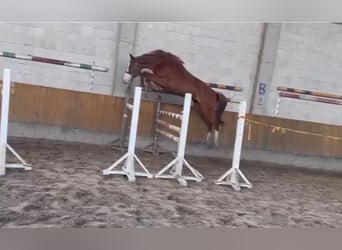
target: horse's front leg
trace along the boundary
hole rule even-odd
[[[211,123],[208,119],[204,114],[201,106],[199,102],[199,100],[194,100],[193,110],[197,113],[205,124],[207,128],[206,140],[206,144],[208,148],[212,148],[213,146],[210,140],[212,132],[212,127]]]
[[[140,80],[141,79],[140,85],[144,90],[149,91],[155,91],[158,89],[154,86],[155,84],[150,81],[149,81],[142,76],[140,76]]]
[[[143,69],[141,72],[141,77],[143,77],[146,81],[151,89],[158,92],[164,92],[163,84],[162,84],[165,80],[155,75],[152,70],[148,69]]]
[[[145,80],[143,76],[141,74],[140,76],[140,87],[143,87],[141,88],[146,89],[147,86],[145,84]]]
[[[162,92],[164,92],[164,89],[152,81],[146,80],[147,84],[149,87],[151,91]]]

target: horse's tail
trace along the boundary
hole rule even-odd
[[[223,112],[224,112],[227,105],[228,100],[222,93],[218,92],[216,92],[217,96],[216,109],[216,116],[218,120],[220,125],[223,125],[224,123],[225,122],[221,119],[222,117]]]

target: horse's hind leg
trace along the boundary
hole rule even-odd
[[[207,127],[207,131],[206,142],[208,147],[210,148],[214,146],[211,142],[210,138],[212,133],[212,129],[213,127],[211,122],[204,118],[203,120],[205,123]]]
[[[219,133],[218,129],[215,129],[214,132],[214,144],[217,149],[219,147],[218,140]]]
[[[212,129],[212,128],[211,124],[207,124],[208,129],[207,130],[206,142],[208,147],[212,147],[212,143],[211,145],[210,140]]]
[[[211,137],[211,133],[210,129],[207,133],[206,140],[207,144],[209,145],[210,135]]]
[[[208,120],[206,116],[203,115],[203,107],[196,101],[194,101],[193,110],[197,113],[198,113],[202,120],[205,124],[207,126],[207,130],[206,141],[207,147],[211,147],[210,139],[212,130],[212,123]]]
[[[215,119],[215,121],[213,125],[214,131],[214,144],[217,149],[219,146],[218,140],[219,136],[219,131],[220,121],[217,119]]]

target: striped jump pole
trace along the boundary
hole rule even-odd
[[[167,151],[169,150],[162,149],[162,148],[159,144],[159,133],[157,132],[158,128],[158,124],[157,122],[153,122],[153,129],[152,142],[145,147],[144,147],[143,151],[146,152],[151,153],[156,155],[169,152]],[[154,106],[154,117],[153,121],[162,121],[159,119],[161,115],[160,113],[160,109],[162,97],[163,96],[159,95],[158,94],[156,102]]]
[[[217,83],[207,83],[209,87],[213,88],[222,89],[236,91],[240,92],[244,90],[242,89],[244,88],[236,86],[228,85]]]
[[[132,104],[128,103],[126,103],[126,107],[131,111],[133,111],[134,107]]]
[[[188,93],[185,96],[182,115],[172,115],[176,113],[161,111],[159,112],[171,117],[175,119],[181,119],[181,126],[179,131],[175,131],[179,134],[179,137],[173,135],[161,129],[157,128],[157,132],[166,137],[178,143],[178,147],[177,154],[176,158],[174,159],[158,172],[154,177],[157,178],[176,179],[181,186],[187,186],[187,180],[193,180],[199,182],[204,179],[203,175],[190,165],[184,157],[185,153],[187,134],[189,122],[192,97],[192,95]],[[179,127],[167,123],[163,121],[158,123],[163,126],[174,131]],[[192,176],[185,176],[183,173],[183,165],[194,175]],[[171,171],[168,175],[164,173],[169,170]]]
[[[182,118],[182,114],[179,114],[172,112],[162,110],[159,112],[162,116],[163,115],[173,118],[181,120]]]
[[[336,99],[342,100],[342,95],[335,94],[323,92],[313,91],[302,89],[294,88],[280,87],[282,86],[276,88],[278,89],[276,90],[284,92],[289,92],[306,95],[322,97]]]
[[[2,96],[1,113],[1,117],[0,140],[0,176],[4,176],[6,173],[6,169],[11,168],[21,169],[26,170],[30,170],[32,169],[30,164],[27,164],[23,158],[7,143],[8,131],[9,110],[10,100],[10,91],[11,73],[11,69],[4,69],[3,76]],[[16,164],[14,163],[10,164],[6,162],[6,155],[7,149],[21,162]]]
[[[157,131],[157,122],[154,122],[153,127],[154,125],[153,134],[153,142],[146,146],[145,150],[143,151],[155,154],[165,153],[169,151],[162,149],[161,148],[161,147],[158,142],[159,142],[159,137],[160,133],[158,132]],[[227,85],[222,83],[207,83],[209,82],[205,83],[210,87],[216,89],[228,90],[233,91],[230,93],[230,97],[226,97],[229,101],[228,105],[232,103],[240,103],[240,101],[234,101],[233,99],[235,92],[239,92],[243,91],[243,88],[238,86],[231,85]],[[160,110],[161,96],[159,95],[157,100],[156,102],[154,115],[155,117],[154,121],[158,120],[160,116],[170,116],[170,117],[174,116],[179,117],[181,118],[181,114],[176,114],[171,112],[165,111],[159,112]]]
[[[289,93],[281,91],[280,93],[279,91],[279,96],[288,98],[305,100],[308,101],[318,102],[337,105],[342,105],[342,100],[322,97],[308,95],[302,94],[293,93]]]
[[[230,93],[230,97],[227,97],[228,101],[228,108],[230,104],[231,105],[233,99],[235,94],[235,92],[242,92],[243,90],[243,88],[241,87],[223,84],[221,83],[208,83],[208,86],[215,89],[229,90],[233,92]]]
[[[282,97],[285,98],[295,99],[321,103],[337,105],[342,105],[342,95],[328,93],[322,92],[312,91],[308,90],[291,88],[281,87],[277,87],[278,92],[278,96],[275,109],[275,115],[279,115],[280,106],[280,102]]]
[[[233,187],[233,189],[239,191],[243,187],[251,188],[252,184],[248,180],[239,168],[240,164],[241,153],[243,140],[244,130],[245,124],[245,120],[247,105],[245,101],[240,102],[237,125],[235,138],[233,158],[232,167],[219,178],[215,183],[219,185],[229,185]],[[244,182],[240,183],[240,177]]]
[[[170,124],[161,120],[158,119],[156,120],[157,124],[158,124],[167,128],[174,131],[175,132],[179,133],[181,128],[177,126]]]
[[[132,111],[132,115],[131,122],[129,139],[128,150],[126,154],[125,154],[119,159],[106,169],[102,171],[104,175],[118,174],[119,175],[126,175],[129,181],[131,182],[136,180],[135,176],[140,176],[149,178],[153,178],[153,176],[147,169],[142,162],[135,153],[136,140],[137,134],[137,130],[139,115],[141,99],[142,87],[136,87],[135,89],[133,105],[128,103],[125,104],[127,108]],[[139,172],[135,170],[135,166],[134,164],[136,160],[144,172]],[[122,163],[124,163],[121,170],[113,170],[117,167]]]
[[[86,64],[82,63],[66,61],[67,60],[61,60],[49,58],[41,57],[30,55],[20,55],[15,53],[9,52],[0,52],[0,56],[3,57],[18,59],[44,63],[52,64],[70,67],[83,69],[97,71],[103,72],[107,72],[108,68],[95,65]]]
[[[157,130],[157,134],[158,133],[168,138],[169,139],[173,140],[174,142],[179,143],[179,137],[172,134],[163,130],[157,128],[156,132]]]

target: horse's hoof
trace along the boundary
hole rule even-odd
[[[207,148],[210,149],[214,148],[214,145],[212,144],[207,144]]]

